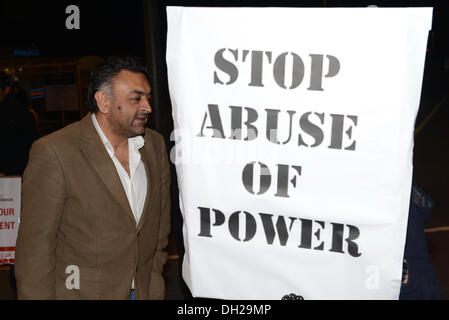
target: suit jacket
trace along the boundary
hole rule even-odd
[[[147,174],[148,188],[143,212],[137,225],[116,169],[92,123],[90,113],[84,119],[38,140],[32,145],[29,162],[23,177],[21,218],[16,247],[16,260],[15,271],[19,299],[129,299],[132,281],[135,280],[136,299],[163,299],[165,294],[165,283],[161,274],[168,255],[163,250],[167,245],[170,226],[170,197],[169,193],[170,173],[165,143],[161,135],[147,128],[144,135],[145,145],[139,150]],[[75,279],[79,270],[79,290]]]

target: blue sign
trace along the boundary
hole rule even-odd
[[[25,50],[16,49],[13,53],[14,56],[40,56],[40,51],[36,49]]]
[[[44,97],[44,89],[42,88],[38,88],[36,89],[32,89],[28,90],[28,94],[31,98],[32,100],[39,99],[43,99]]]

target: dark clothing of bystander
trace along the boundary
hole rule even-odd
[[[431,216],[433,207],[433,202],[429,196],[416,185],[413,183],[411,195],[409,214],[405,250],[404,257],[407,261],[407,271],[408,275],[407,283],[402,283],[399,300],[417,300],[442,299],[442,293],[441,286],[431,261],[424,231],[425,223]]]
[[[28,159],[29,151],[33,142],[37,139],[37,132],[35,120],[33,115],[26,105],[24,105],[9,94],[0,104],[0,173],[7,175],[22,175],[26,166]]]

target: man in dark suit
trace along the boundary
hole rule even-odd
[[[16,274],[19,299],[128,299],[133,296],[139,299],[163,299],[165,294],[165,282],[161,274],[168,255],[163,251],[167,244],[170,225],[170,197],[169,193],[170,173],[165,143],[161,135],[145,127],[150,111],[150,87],[146,70],[137,59],[128,57],[112,57],[107,59],[92,72],[88,92],[92,112],[80,121],[42,138],[33,144],[23,182],[22,211],[16,250]]]

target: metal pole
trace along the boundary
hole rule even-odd
[[[77,63],[76,68],[76,79],[77,87],[78,99],[79,109],[80,119],[82,119],[84,117],[85,113],[83,99],[82,95],[81,82],[81,75],[79,66]]]

